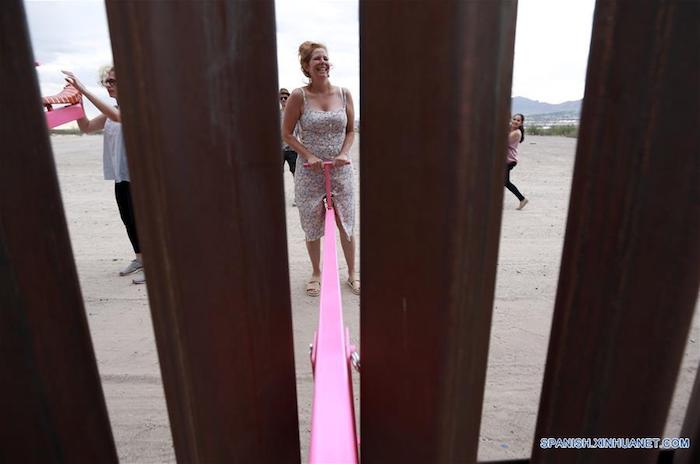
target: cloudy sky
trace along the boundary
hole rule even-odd
[[[512,95],[554,103],[582,98],[590,38],[594,0],[519,0]],[[107,94],[97,83],[97,68],[112,61],[104,2],[99,0],[24,0],[35,58],[42,65],[37,68],[43,96],[59,92],[63,85],[61,69],[72,70],[99,95],[107,99]],[[297,47],[302,41],[311,39],[326,43],[334,68],[330,77],[334,83],[349,88],[359,103],[359,46],[358,5],[356,0],[276,0],[278,69],[280,85],[291,89],[304,84],[297,59]],[[91,117],[97,110],[88,107],[88,113]]]

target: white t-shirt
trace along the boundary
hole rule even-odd
[[[126,153],[122,130],[122,125],[107,118],[104,128],[103,139],[103,167],[105,180],[114,180],[115,182],[130,181]]]

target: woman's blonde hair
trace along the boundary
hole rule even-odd
[[[311,56],[314,50],[321,48],[328,52],[328,48],[323,44],[319,42],[305,41],[300,45],[298,50],[301,69],[303,74],[308,78],[312,77],[305,68],[305,65],[308,66],[310,62]]]
[[[114,71],[114,66],[112,65],[103,65],[98,69],[99,83],[100,85],[104,85],[104,82],[110,72]]]

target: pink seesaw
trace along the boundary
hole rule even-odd
[[[63,90],[56,95],[42,98],[45,109],[45,114],[48,128],[50,129],[81,118],[85,116],[80,94],[71,84],[65,86]],[[58,108],[52,108],[56,104],[65,105]]]
[[[353,365],[359,372],[360,362],[355,346],[351,344],[348,327],[344,327],[340,283],[337,260],[335,211],[333,207],[330,170],[334,167],[334,162],[323,162],[323,170],[325,178],[326,198],[325,233],[323,239],[323,256],[320,301],[319,324],[310,353],[314,379],[309,463],[314,464],[341,463],[358,463],[358,443],[356,431],[351,370]]]
[[[84,109],[82,103],[82,97],[79,91],[71,84],[67,84],[58,94],[52,96],[42,97],[42,103],[45,109],[45,115],[48,128],[50,129],[72,121],[77,120],[85,116]],[[54,105],[63,105],[55,109]],[[35,66],[40,65],[36,61]]]

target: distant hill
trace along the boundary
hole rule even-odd
[[[582,100],[570,101],[557,104],[553,104],[530,99],[523,97],[512,97],[512,113],[521,113],[526,116],[531,115],[542,115],[552,113],[571,113],[580,114]]]

